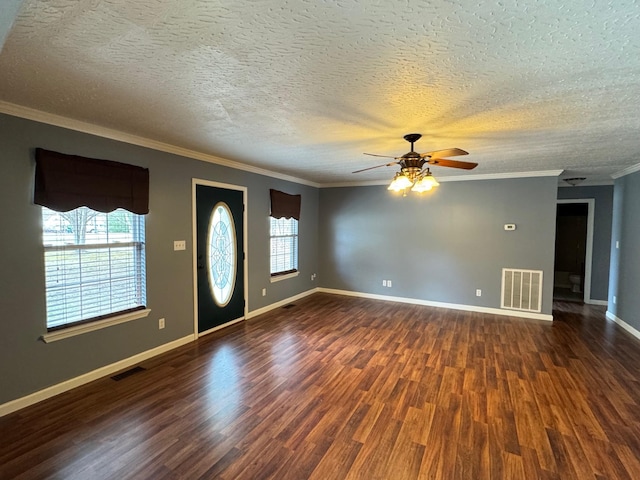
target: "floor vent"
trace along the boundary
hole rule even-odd
[[[288,309],[292,308],[296,306],[295,304],[288,304],[282,307],[284,309]]]
[[[122,372],[111,377],[111,379],[115,381],[119,381],[130,376],[140,372],[147,370],[139,365],[128,370]]]
[[[533,312],[541,312],[542,288],[542,271],[503,268],[502,281],[502,293],[501,308]]]

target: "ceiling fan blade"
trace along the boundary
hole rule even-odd
[[[397,158],[397,157],[382,155],[366,153],[363,153],[366,155],[379,157],[388,158]]]
[[[458,161],[454,160],[439,158],[431,158],[426,162],[430,165],[463,169],[468,170],[475,168],[479,164],[472,162]]]
[[[369,170],[386,166],[392,166],[397,164],[400,162],[390,162],[392,163],[383,164],[375,166],[362,169],[352,172],[353,173],[358,173]]]
[[[440,158],[452,156],[456,156],[467,155],[468,152],[458,148],[449,149],[441,150],[420,154],[421,158],[427,157],[436,158]]]

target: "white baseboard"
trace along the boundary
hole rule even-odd
[[[322,290],[318,288],[312,289],[288,298],[266,306],[252,311],[247,314],[246,317],[247,320],[263,314],[280,307],[305,297]]]
[[[186,344],[195,340],[195,335],[189,335],[184,337],[127,358],[76,377],[25,396],[0,405],[0,417],[47,399],[93,381],[112,374],[151,358]]]
[[[607,310],[606,315],[607,318],[613,321],[619,325],[635,337],[640,339],[640,331],[639,331],[621,319],[611,312]]]
[[[326,293],[389,301],[443,308],[492,314],[532,319],[538,320],[553,321],[553,316],[551,315],[532,312],[526,312],[468,305],[458,304],[454,304],[417,299],[382,295],[332,289],[322,288],[318,288],[318,292]]]
[[[586,303],[591,305],[608,306],[608,301],[604,300],[598,300],[590,299],[585,302]]]

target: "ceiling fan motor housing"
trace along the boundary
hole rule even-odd
[[[426,161],[425,159],[420,157],[420,155],[414,152],[411,152],[402,156],[399,162],[401,170],[407,177],[413,181],[419,176],[420,176],[422,172],[422,168]]]

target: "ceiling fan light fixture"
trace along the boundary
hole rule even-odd
[[[423,182],[420,180],[418,180],[411,189],[412,192],[423,193],[423,192],[431,190],[433,188],[430,184]]]
[[[563,179],[566,183],[572,186],[575,186],[582,182],[587,178],[585,177],[574,177],[572,178],[567,178]]]
[[[432,175],[428,171],[428,173],[420,177],[415,183],[410,191],[421,193],[427,191],[432,190],[433,187],[439,186],[439,184]]]
[[[404,173],[398,172],[395,176],[388,188],[388,190],[399,191],[411,187],[413,183]]]

